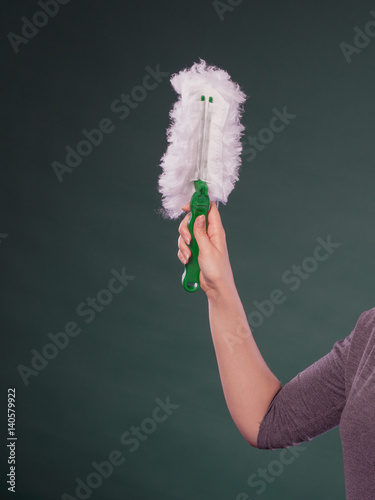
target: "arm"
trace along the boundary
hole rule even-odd
[[[227,290],[220,292],[213,298],[208,298],[210,324],[223,390],[228,408],[235,423],[244,438],[253,446],[257,447],[257,438],[260,424],[273,398],[281,388],[281,384],[268,367],[257,346],[250,330],[242,304],[235,287],[234,286]]]
[[[235,285],[229,259],[225,238],[225,234],[216,205],[211,202],[208,218],[208,228],[206,233],[205,222],[199,227],[199,218],[195,221],[194,232],[199,248],[200,281],[202,290],[206,293],[208,299],[210,326],[224,394],[228,408],[235,423],[242,435],[252,446],[257,447],[257,438],[260,424],[274,397],[281,388],[281,384],[268,367],[257,346],[250,330],[244,310]],[[188,216],[186,216],[179,228],[180,236],[178,244],[179,248],[178,256],[185,265],[187,260],[184,256],[190,257],[190,250],[186,243],[191,237],[187,226]],[[188,204],[183,209],[188,211]]]

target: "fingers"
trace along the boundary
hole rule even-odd
[[[177,255],[179,259],[182,263],[186,265],[189,260],[191,255],[191,251],[188,246],[191,241],[191,236],[190,232],[188,228],[188,222],[191,214],[187,214],[181,222],[179,226],[179,231],[180,235],[178,239],[178,247],[179,249]],[[189,211],[190,207],[187,203],[182,209],[185,211]]]
[[[211,202],[209,211],[207,215],[208,227],[208,234],[210,238],[214,236],[221,240],[225,240],[225,231],[222,222],[220,214],[215,202]]]
[[[180,234],[184,240],[187,245],[190,244],[191,239],[191,235],[189,230],[188,227],[188,223],[190,215],[191,214],[187,214],[183,220],[181,222],[178,230]]]
[[[183,238],[180,236],[178,240],[178,247],[179,249],[177,255],[180,260],[183,264],[187,264],[189,260],[191,255],[191,251],[186,244]]]
[[[185,265],[189,262],[188,261],[183,255],[179,249],[177,255],[180,261]]]
[[[200,252],[205,252],[210,251],[211,245],[206,229],[206,219],[204,216],[200,216],[195,220],[193,229],[195,238],[197,242]]]
[[[210,208],[209,211],[207,215],[208,223],[211,224],[216,227],[222,227],[221,217],[215,202],[211,200],[210,204]]]

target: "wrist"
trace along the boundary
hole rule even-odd
[[[216,305],[219,303],[223,303],[227,301],[232,299],[238,295],[238,293],[233,279],[217,283],[214,287],[210,288],[206,293],[207,298],[210,305]]]

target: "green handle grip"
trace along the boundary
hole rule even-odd
[[[190,203],[191,215],[189,219],[188,226],[191,236],[191,241],[189,247],[191,251],[191,256],[188,263],[185,266],[185,270],[182,276],[182,284],[185,290],[189,292],[196,292],[200,287],[200,282],[199,278],[200,272],[198,261],[199,248],[193,233],[193,228],[196,218],[201,215],[205,215],[206,221],[206,229],[208,225],[207,216],[210,206],[210,200],[208,194],[208,189],[207,185],[204,181],[198,180],[194,182],[195,188],[195,192],[192,197]]]

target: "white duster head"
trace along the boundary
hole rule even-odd
[[[202,176],[202,171],[198,171],[197,165],[202,115],[202,107],[201,96],[212,97],[212,104],[210,104],[210,123],[205,167],[202,180],[207,183],[210,200],[226,204],[229,195],[238,179],[238,173],[241,162],[241,137],[244,127],[240,121],[246,96],[241,90],[238,84],[234,83],[227,72],[214,66],[208,66],[205,61],[201,60],[191,67],[173,75],[171,79],[171,84],[180,97],[170,112],[171,124],[167,131],[168,147],[161,160],[162,173],[159,178],[159,191],[162,195],[163,207],[160,211],[165,218],[175,219],[183,213],[181,207],[189,202],[194,191],[194,181]]]

